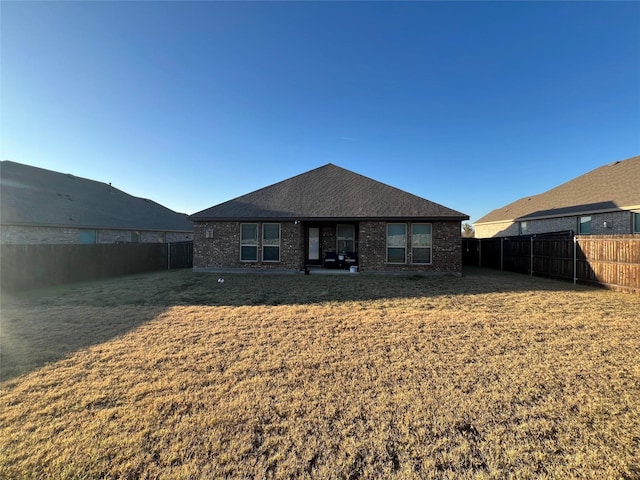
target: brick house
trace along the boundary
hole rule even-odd
[[[190,216],[194,223],[194,270],[241,268],[300,270],[305,267],[348,267],[357,265],[360,271],[401,271],[461,273],[461,221],[469,219],[465,214],[376,181],[332,164],[321,167],[209,208]]]
[[[474,223],[476,238],[503,237],[570,231],[575,234],[584,234],[603,235],[640,233],[640,155],[628,159],[607,164],[541,194],[522,198],[503,207],[494,210]]]
[[[193,226],[186,215],[175,212],[153,201],[132,196],[108,184],[9,161],[1,161],[0,166],[0,244],[61,244],[106,243],[157,243],[189,241],[193,239]]]

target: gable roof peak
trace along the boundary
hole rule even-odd
[[[338,219],[394,218],[434,218],[454,220],[464,220],[469,218],[464,214],[333,164],[329,163],[322,166],[209,208],[194,214],[191,218],[196,221],[236,220],[295,219],[299,220]]]

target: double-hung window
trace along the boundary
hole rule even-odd
[[[406,231],[407,227],[406,224],[391,224],[387,224],[387,263],[401,264],[406,263],[406,250],[407,238]]]
[[[591,216],[583,216],[579,218],[579,231],[578,229],[579,234],[591,234]]]
[[[252,223],[241,223],[240,248],[240,261],[255,262],[258,260],[258,224]]]
[[[263,226],[262,249],[262,258],[264,262],[278,262],[280,259],[280,224],[274,223],[265,223]]]
[[[411,225],[411,262],[415,264],[431,264],[432,248],[432,228],[431,224],[425,224],[415,223]]]

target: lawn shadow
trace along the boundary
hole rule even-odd
[[[428,299],[433,297],[518,292],[536,290],[560,291],[565,290],[583,290],[588,287],[575,286],[568,283],[479,268],[465,268],[464,276],[392,275],[363,273],[340,275],[269,274],[233,273],[218,275],[181,270],[132,275],[83,283],[64,285],[25,292],[2,294],[0,340],[0,381],[9,380],[61,359],[75,352],[123,335],[156,318],[167,309],[176,306],[263,306],[325,304],[329,307],[337,302],[364,302],[400,299]]]
[[[466,267],[462,276],[418,274],[384,274],[362,273],[341,275],[319,274],[302,275],[231,273],[224,274],[194,273],[190,288],[185,289],[175,300],[192,305],[223,305],[227,306],[319,304],[341,302],[361,302],[383,300],[428,298],[433,297],[518,292],[534,290],[555,291],[581,290],[585,288],[564,282],[474,267]]]

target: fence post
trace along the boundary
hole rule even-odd
[[[170,246],[170,242],[167,242],[167,270],[170,270],[171,268],[171,261]]]
[[[577,282],[577,236],[574,236],[573,239],[573,284],[575,285]]]
[[[504,237],[501,237],[501,246],[500,257],[501,271],[503,270],[504,256],[504,252],[503,254],[504,248]]]
[[[481,267],[482,267],[482,239],[478,239],[478,266]]]
[[[530,240],[531,240],[530,245],[530,274],[532,277],[534,273],[533,268],[534,270],[534,240],[533,235]]]

